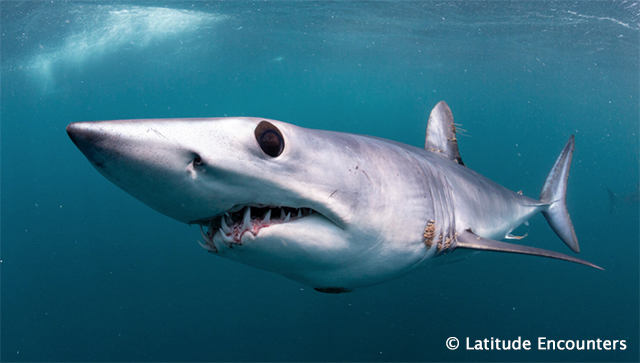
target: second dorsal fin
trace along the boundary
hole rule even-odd
[[[456,133],[456,129],[453,121],[453,117],[450,109],[444,101],[440,101],[433,109],[430,114],[428,122],[425,140],[425,149],[434,152],[441,154],[461,165],[465,165],[462,160],[458,148]]]

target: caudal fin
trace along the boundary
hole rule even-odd
[[[577,253],[580,251],[578,242],[566,205],[566,194],[567,184],[574,146],[574,136],[572,135],[559,156],[547,177],[540,196],[540,201],[549,204],[548,209],[541,211],[554,231],[570,249]]]

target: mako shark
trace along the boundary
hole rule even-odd
[[[516,237],[509,233],[540,211],[559,237],[574,252],[579,252],[579,245],[566,207],[565,196],[574,143],[572,135],[549,173],[538,200],[510,191],[466,167],[459,153],[452,113],[444,100],[434,107],[429,118],[424,149],[374,137],[304,128],[271,119],[244,117],[220,118],[127,120],[71,123],[67,128],[68,135],[98,171],[123,190],[159,212],[184,223],[199,225],[205,249],[214,254],[282,275],[323,292],[340,293],[385,282],[416,270],[445,255],[461,249],[506,252],[548,257],[600,268],[592,263],[565,254],[497,240]]]

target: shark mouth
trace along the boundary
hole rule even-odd
[[[219,233],[222,242],[230,248],[242,244],[242,237],[246,232],[256,236],[260,229],[268,227],[277,224],[285,223],[300,219],[310,215],[319,213],[309,208],[298,208],[266,206],[256,205],[258,206],[237,206],[221,215],[209,219],[198,221],[204,244],[199,242],[201,246],[210,252],[219,252],[213,241],[215,235]]]

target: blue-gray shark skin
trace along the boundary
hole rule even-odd
[[[452,114],[446,103],[440,102],[431,112],[424,149],[373,137],[337,132],[307,129],[271,119],[244,117],[224,118],[128,120],[72,123],[66,128],[69,136],[99,172],[123,190],[161,213],[182,222],[200,226],[205,249],[216,255],[279,274],[324,292],[345,292],[391,280],[427,265],[440,256],[460,248],[529,254],[561,259],[600,268],[590,263],[564,254],[496,240],[513,237],[509,233],[537,212],[542,212],[558,235],[572,249],[578,253],[578,242],[565,205],[566,186],[574,143],[573,135],[550,172],[539,200],[510,191],[466,167],[459,154]]]

